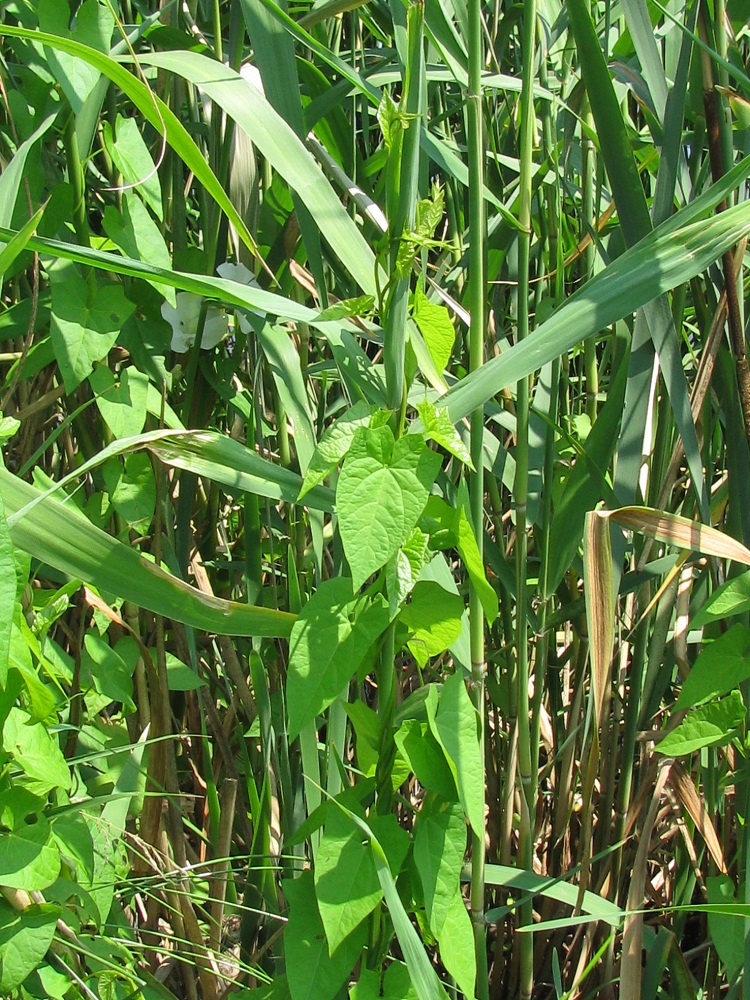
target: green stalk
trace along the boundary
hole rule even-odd
[[[331,797],[336,797],[342,790],[342,781],[340,768],[336,758],[343,762],[346,758],[346,733],[348,717],[344,706],[348,701],[349,685],[347,684],[330,707],[328,716],[327,735],[327,756],[326,786],[327,794]]]
[[[213,7],[214,29],[214,51],[218,61],[223,61],[223,49],[221,21],[221,5],[220,0],[214,0]]]
[[[740,873],[740,887],[738,896],[746,903],[750,903],[750,878],[748,873],[750,854],[750,825],[746,823],[744,833],[738,835],[742,838]],[[747,983],[750,975],[750,920],[745,918],[744,925],[743,974],[744,982]],[[745,809],[744,815],[747,816],[750,805],[750,782],[746,782]],[[750,686],[746,680],[741,687],[745,698],[746,704],[750,704],[748,698]],[[742,769],[746,778],[750,777],[750,767],[746,761]]]
[[[523,797],[519,832],[520,852],[519,865],[526,870],[532,870],[534,794],[529,703],[529,672],[526,617],[528,540],[527,536],[529,381],[528,376],[517,383],[517,442],[514,493],[516,516],[516,637],[518,724],[518,767]],[[518,238],[518,315],[517,342],[524,340],[529,332],[529,266],[531,234],[532,166],[535,125],[533,97],[536,13],[536,0],[525,0],[523,30],[523,70],[521,104],[519,221],[522,228]],[[523,1000],[529,1000],[533,991],[533,937],[528,934],[520,935],[520,995]],[[532,917],[530,900],[518,909],[521,926],[530,924]]]
[[[64,130],[64,144],[68,170],[68,177],[73,193],[73,202],[72,217],[77,240],[79,244],[86,247],[90,246],[90,236],[86,209],[85,186],[85,178],[82,164],[80,158],[75,115],[71,114]]]
[[[384,325],[384,359],[389,407],[395,409],[402,407],[405,394],[404,372],[407,334],[407,320],[411,273],[411,267],[403,265],[400,274],[397,270],[397,260],[402,240],[414,227],[415,210],[418,193],[418,183],[421,123],[423,114],[424,76],[424,8],[420,2],[409,7],[407,21],[408,56],[404,72],[404,97],[399,108],[404,117],[402,124],[402,140],[392,147],[390,155],[396,158],[393,171],[398,178],[398,195],[393,218],[389,219],[391,236],[390,266],[393,277]]]
[[[192,536],[192,529],[191,525],[194,503],[198,480],[196,476],[186,470],[181,470],[179,478],[179,494],[177,502],[176,551],[179,565],[183,574],[187,573],[190,546]],[[181,417],[185,427],[197,426],[197,411],[200,394],[195,391],[201,345],[208,305],[204,300],[199,316],[195,339],[189,354],[185,382],[185,390]]]
[[[542,525],[540,553],[539,593],[541,597],[538,626],[539,637],[535,657],[534,701],[532,707],[531,752],[532,801],[536,801],[537,789],[541,709],[549,650],[550,633],[545,626],[552,602],[547,586],[549,570],[552,516],[552,493],[555,459],[555,423],[558,416],[561,363],[558,357],[553,362],[543,472],[543,490],[541,508]],[[550,291],[554,304],[562,302],[564,295],[564,259],[562,243],[558,230],[558,222],[562,216],[562,200],[560,186],[554,185],[547,193],[547,250],[546,259],[554,271]],[[557,162],[553,132],[552,109],[547,101],[541,108],[544,152],[556,166]],[[544,88],[548,88],[547,58],[545,53],[540,60],[540,83]]]
[[[395,743],[393,735],[393,721],[396,703],[395,634],[395,627],[392,623],[387,630],[381,652],[378,673],[378,713],[380,728],[380,741],[376,773],[377,795],[377,810],[382,816],[391,812],[393,801],[393,791],[391,777],[395,752]]]
[[[729,55],[728,48],[727,32],[724,26],[727,22],[726,0],[715,0],[714,9],[715,40],[716,52],[720,58],[717,62],[716,69],[719,84],[725,88],[729,88],[730,82],[726,66]],[[727,102],[717,92],[716,97],[716,103],[720,113],[720,133],[723,158],[727,167],[732,164],[734,152],[733,147],[731,116]]]
[[[485,261],[484,154],[484,133],[482,113],[482,72],[484,57],[481,10],[481,0],[469,0],[468,8],[469,28],[469,86],[466,98],[469,182],[469,289],[468,296],[470,312],[469,347],[470,372],[479,369],[483,365],[486,302]],[[473,925],[477,973],[476,994],[479,1000],[488,1000],[489,991],[485,916],[485,839],[471,832],[471,917]],[[483,774],[485,749],[485,685],[486,669],[484,630],[484,615],[479,594],[472,584],[469,593],[471,669],[471,695],[480,723],[479,750]],[[483,406],[472,411],[470,422],[470,448],[474,469],[469,478],[470,505],[474,532],[479,552],[482,557],[484,530],[483,443],[484,421]]]
[[[594,145],[588,129],[595,130],[594,121],[586,98],[586,110],[583,116],[583,121],[588,128],[581,127],[582,180],[582,208],[584,224],[590,227],[593,232],[595,228],[595,188],[596,184],[595,171],[596,157]],[[599,386],[599,376],[596,351],[596,337],[589,337],[584,342],[584,360],[586,379],[586,412],[593,426],[596,417]],[[583,283],[593,276],[596,251],[595,243],[591,239],[582,254],[582,277]]]
[[[262,580],[262,553],[260,504],[257,495],[247,492],[244,499],[244,545],[245,565],[244,572],[247,603],[255,604],[261,594]],[[257,402],[255,398],[249,410],[246,437],[246,445],[251,449],[256,445],[256,426],[260,426],[260,422],[256,422]],[[261,435],[257,434],[257,440],[261,443]]]
[[[318,746],[318,735],[315,722],[313,721],[304,727],[299,736],[302,770],[305,779],[304,786],[304,791],[307,808],[307,816],[310,816],[321,803],[322,799],[320,765]],[[321,835],[320,830],[316,830],[310,836],[311,849],[314,861],[320,843]]]

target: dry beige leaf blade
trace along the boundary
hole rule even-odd
[[[610,673],[615,632],[615,613],[616,599],[609,522],[610,511],[594,510],[586,514],[583,539],[584,585],[587,624],[588,628],[596,725],[601,727],[603,712]]]
[[[665,761],[660,768],[648,811],[639,835],[638,847],[630,878],[627,902],[627,910],[623,930],[620,987],[620,1000],[642,1000],[642,958],[645,891],[651,835],[658,815],[661,799],[671,771],[674,761]]]
[[[589,882],[592,845],[593,811],[592,804],[596,777],[599,771],[600,755],[599,729],[602,725],[610,678],[615,631],[616,598],[609,525],[606,510],[594,510],[586,514],[583,539],[584,587],[594,705],[594,727],[584,778],[581,874],[579,883],[578,910]]]
[[[738,541],[715,528],[673,513],[657,510],[642,506],[627,506],[611,511],[601,511],[599,515],[610,518],[622,527],[650,536],[658,541],[688,550],[719,558],[730,559],[750,566],[750,550]]]
[[[670,769],[669,782],[684,808],[692,819],[696,828],[700,833],[713,860],[720,872],[726,873],[727,869],[722,847],[704,802],[689,775],[680,763],[675,761]]]

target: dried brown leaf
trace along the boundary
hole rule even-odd
[[[600,512],[600,516],[607,516],[621,526],[647,535],[667,544],[719,558],[724,558],[750,565],[750,550],[735,539],[712,527],[673,513],[640,506],[628,506],[612,511]]]
[[[615,604],[616,600],[609,525],[608,520],[611,512],[597,510],[586,513],[583,541],[584,571],[584,585],[586,601],[586,614],[589,638],[596,725],[601,727],[603,710],[610,676],[615,630]]]
[[[691,818],[704,840],[713,860],[720,872],[726,873],[727,869],[722,847],[704,802],[689,775],[680,763],[674,761],[670,773],[669,782],[684,808]]]

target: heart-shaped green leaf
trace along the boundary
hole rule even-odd
[[[95,363],[105,358],[115,343],[123,325],[136,308],[126,297],[122,285],[111,282],[97,287],[83,279],[71,263],[56,265],[52,273],[52,311],[51,336],[56,358],[63,377],[66,392],[71,393],[92,371]]]
[[[322,583],[319,589],[302,609],[291,633],[287,694],[289,713],[289,738],[294,739],[306,724],[332,703],[368,655],[372,655],[374,645],[389,623],[390,615],[381,597],[371,604],[354,599],[351,579],[339,577]]]
[[[336,494],[340,530],[345,552],[352,572],[354,588],[358,589],[369,576],[381,568],[408,538],[423,510],[440,466],[440,456],[428,449],[423,438],[418,435],[408,435],[396,441],[389,427],[360,428],[355,437],[341,471]]]

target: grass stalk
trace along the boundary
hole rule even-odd
[[[235,778],[227,778],[223,783],[219,794],[220,802],[220,816],[218,836],[215,846],[216,859],[212,875],[210,895],[211,901],[211,923],[209,943],[209,950],[216,955],[220,950],[223,918],[230,867],[230,852],[238,784]]]
[[[77,240],[83,246],[90,246],[90,235],[86,207],[86,193],[84,169],[80,157],[75,115],[71,114],[66,124],[64,132],[65,150],[68,169],[69,182],[71,186],[73,199],[72,219]]]
[[[406,352],[407,326],[411,268],[400,260],[404,239],[414,227],[415,211],[418,193],[420,150],[420,132],[423,113],[424,41],[424,9],[422,4],[411,4],[407,14],[407,60],[404,69],[403,96],[399,109],[401,117],[400,140],[394,143],[390,154],[395,160],[389,167],[398,177],[398,193],[393,217],[389,219],[391,243],[390,254],[391,283],[384,326],[384,357],[389,407],[400,410],[405,395],[404,370]]]
[[[750,371],[737,286],[734,274],[734,254],[729,250],[723,254],[722,260],[727,303],[729,334],[735,361],[735,373],[746,438],[750,449]],[[703,73],[703,97],[711,172],[715,184],[725,173],[727,134],[731,135],[731,127],[726,120],[721,95],[716,89],[713,61],[705,49],[701,53],[701,62]],[[698,19],[702,36],[707,40],[708,32],[708,17],[705,4]],[[723,21],[717,21],[718,34],[725,34]],[[727,201],[718,206],[719,212],[727,209]]]
[[[469,371],[477,371],[483,365],[486,309],[485,253],[486,224],[483,191],[485,146],[482,110],[482,70],[484,62],[484,49],[480,0],[468,0],[469,31],[469,86],[466,98],[469,163],[469,228],[470,232],[468,294],[470,311],[469,350]],[[471,916],[473,924],[477,970],[476,994],[479,1000],[488,1000],[489,991],[485,917],[485,839],[472,832],[471,879]],[[483,608],[477,590],[472,584],[470,591],[471,695],[480,723],[479,746],[483,773],[485,748],[485,690],[486,662]],[[470,446],[474,468],[469,481],[470,504],[475,536],[479,552],[483,553],[484,533],[484,500],[483,455],[484,415],[481,406],[472,412],[470,420]],[[482,811],[485,805],[483,794]]]
[[[546,691],[545,678],[550,648],[550,632],[545,626],[553,599],[548,590],[552,520],[552,488],[556,455],[555,444],[555,424],[559,407],[561,362],[558,357],[552,363],[548,417],[544,449],[543,490],[540,513],[542,526],[540,549],[539,590],[540,599],[538,629],[539,635],[536,648],[534,690],[531,737],[532,781],[534,787],[532,799],[536,801],[542,700]],[[555,306],[562,301],[564,292],[564,264],[559,228],[562,211],[560,188],[556,187],[547,193],[546,216],[546,258],[555,270],[550,283],[550,293]],[[540,113],[545,154],[556,161],[552,114],[549,104],[545,102]],[[542,53],[539,73],[542,86],[548,87],[547,56]]]
[[[594,131],[594,121],[586,100],[587,109],[583,117],[586,127],[581,130],[582,180],[582,209],[584,225],[593,233],[596,228],[595,198],[596,184],[596,154],[589,130]],[[584,358],[586,381],[586,412],[593,426],[596,417],[599,386],[599,376],[595,337],[588,337],[584,343]],[[593,239],[590,239],[582,254],[582,277],[584,282],[593,276],[596,248]]]
[[[516,518],[516,637],[518,728],[518,767],[523,803],[520,818],[519,841],[519,866],[527,871],[532,869],[534,790],[529,693],[529,670],[527,632],[527,572],[528,550],[527,517],[529,462],[529,377],[517,382],[517,421],[516,474],[514,484],[514,502]],[[518,238],[517,342],[523,341],[529,335],[529,274],[532,227],[531,219],[532,199],[532,171],[535,130],[535,115],[533,97],[536,43],[536,0],[525,0],[523,20],[523,71],[520,107],[520,189],[519,220],[521,229]],[[533,991],[533,936],[526,934],[520,936],[520,995],[523,1000],[529,1000]],[[527,902],[518,908],[521,926],[530,923],[532,918],[531,903]]]
[[[395,749],[392,726],[397,694],[395,659],[395,625],[390,625],[386,632],[384,642],[380,653],[377,676],[378,684],[378,713],[380,725],[380,742],[376,772],[377,792],[377,809],[383,815],[390,811],[393,799],[391,777],[391,772]]]

